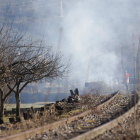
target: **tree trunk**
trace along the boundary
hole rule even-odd
[[[16,102],[16,117],[20,116],[20,94],[18,93],[15,94]]]
[[[4,115],[4,104],[3,95],[3,91],[1,89],[1,97],[0,102],[1,100],[0,109],[0,118],[3,119]]]
[[[4,115],[4,101],[5,100],[1,99],[1,107],[0,114],[0,118],[3,119]]]

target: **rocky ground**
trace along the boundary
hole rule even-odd
[[[78,135],[88,131],[112,119],[114,114],[115,115],[120,113],[124,108],[124,106],[128,105],[131,100],[131,96],[127,95],[119,95],[107,105],[102,108],[99,110],[94,110],[91,114],[84,117],[79,118],[79,120],[71,122],[72,123],[59,127],[55,128],[54,130],[48,131],[47,131],[41,135],[38,135],[38,134],[34,137],[30,137],[30,138],[26,140],[63,140],[61,139],[66,140],[72,138]],[[114,117],[115,118],[117,116],[114,116]]]
[[[65,101],[58,102],[57,101],[56,106],[62,107],[60,108],[64,109],[59,112],[56,108],[55,111],[50,116],[50,110],[47,110],[42,112],[38,111],[32,115],[34,116],[33,119],[24,120],[22,116],[21,122],[9,123],[5,123],[0,125],[1,130],[0,132],[0,136],[1,138],[6,136],[21,132],[25,131],[30,129],[39,127],[65,118],[65,116],[69,116],[65,113],[70,112],[69,117],[76,115],[92,107],[92,108],[95,107],[100,104],[104,101],[111,97],[113,95],[101,95],[91,94],[87,94],[79,97],[81,98],[80,100],[82,101],[79,103],[75,102],[71,102],[69,103]],[[43,115],[42,117],[40,114],[41,112]],[[73,110],[77,110],[75,111],[71,111],[71,109]],[[38,135],[37,137],[39,137]]]
[[[122,140],[139,140],[140,138],[140,108],[138,108],[135,113],[131,115],[123,121],[121,123],[120,122],[118,126],[113,128],[113,129],[106,131],[104,134],[100,135],[94,139],[92,140],[106,140],[104,139],[111,140],[117,140],[115,139]]]

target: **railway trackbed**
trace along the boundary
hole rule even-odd
[[[50,131],[47,131],[46,133],[48,137],[48,139],[68,139],[78,139],[76,136],[78,136],[83,133],[83,134],[91,130],[92,129],[97,128],[97,127],[102,125],[107,122],[108,122],[125,112],[127,109],[126,107],[128,106],[132,99],[131,95],[129,96],[121,95],[117,95],[117,96],[108,102],[108,104],[105,104],[101,107],[97,107],[97,109],[93,111],[89,114],[79,118],[78,120],[72,121],[72,122],[58,128],[58,127]],[[80,139],[81,140],[81,137]]]
[[[57,140],[65,139],[80,140],[85,139],[91,139],[99,135],[98,134],[98,132],[100,132],[102,131],[97,129],[97,131],[96,132],[92,133],[92,130],[93,132],[96,128],[103,127],[104,127],[103,124],[107,123],[121,115],[128,110],[133,104],[134,106],[133,98],[135,96],[127,95],[121,95],[121,94],[116,96],[106,103],[106,104],[98,106],[96,110],[93,111],[89,114],[82,117],[81,117],[77,120],[72,121],[72,122],[60,127],[56,127],[55,129],[48,131],[47,131],[42,135],[36,135],[36,137],[30,139],[39,138],[39,137],[43,139],[52,139]],[[93,134],[97,132],[97,134],[97,135],[93,136],[92,135],[95,135]],[[89,134],[90,131],[91,133],[92,134]],[[104,128],[103,128],[104,130],[106,129]],[[90,137],[90,135],[91,135],[91,138]],[[102,137],[104,137],[103,135]],[[100,139],[99,137],[98,139]]]
[[[113,129],[112,130],[116,129],[115,127],[121,126],[119,125],[122,124],[121,127],[125,121],[128,122],[128,118],[131,116],[133,116],[133,114],[137,109],[139,102],[138,98],[139,100],[138,94],[136,98],[138,100],[135,100],[134,95],[126,95],[128,96],[116,97],[116,101],[115,99],[106,106],[100,109],[97,115],[95,116],[96,113],[93,113],[96,121],[99,121],[98,126],[91,129],[80,135],[74,136],[76,137],[71,138],[71,140],[88,140],[92,139],[99,140],[109,139],[110,138],[112,140],[112,138],[114,136],[114,139],[118,139],[118,138],[117,134],[115,137],[114,134],[115,133],[112,133],[112,137],[108,134],[111,134],[108,132],[112,132],[109,130]]]
[[[82,113],[76,116],[56,122],[53,123],[49,125],[34,129],[11,136],[3,138],[2,140],[14,140],[18,139],[23,140],[21,139],[32,140],[45,140],[49,139],[53,140],[70,139],[80,139],[78,140],[87,139],[91,139],[96,138],[94,139],[99,139],[99,135],[103,134],[106,130],[106,128],[101,128],[105,125],[115,120],[118,116],[122,116],[122,114],[127,111],[127,113],[131,110],[133,110],[134,100],[133,102],[134,96],[130,95],[125,95],[118,93],[117,93],[108,100],[99,105],[93,110],[89,110]],[[114,125],[111,125],[112,127],[113,129]],[[128,109],[132,107],[130,110]],[[107,125],[107,129],[109,128]],[[128,114],[130,114],[133,112],[131,111],[132,112]]]

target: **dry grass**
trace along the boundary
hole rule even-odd
[[[96,123],[96,121],[94,120],[88,120],[85,122],[92,123]]]
[[[79,128],[86,129],[91,129],[95,127],[94,125],[92,126],[78,126]]]
[[[61,118],[68,118],[72,116],[65,114],[64,114],[59,117]]]
[[[35,108],[40,108],[44,106],[44,105],[48,103],[49,102],[36,102],[38,103],[30,104],[31,103],[27,104],[21,104],[21,108],[30,108],[32,106]],[[6,111],[7,110],[12,110],[12,108],[16,108],[16,104],[5,104]]]
[[[72,115],[79,113],[80,113],[84,110],[82,109],[75,109],[77,110],[73,110],[67,113],[67,114]]]

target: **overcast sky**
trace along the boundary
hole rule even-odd
[[[61,28],[63,29],[61,42],[60,51],[64,54],[65,58],[72,58],[71,73],[69,79],[80,79],[83,83],[87,81],[94,81],[100,79],[108,81],[108,77],[115,74],[118,65],[120,61],[121,45],[123,45],[126,49],[132,47],[133,41],[132,37],[134,33],[135,39],[135,43],[137,44],[139,36],[140,14],[140,2],[137,0],[118,0],[114,1],[110,0],[68,0],[62,1],[62,6],[60,0],[55,0],[51,2],[51,4],[46,2],[46,5],[50,4],[50,6],[47,10],[47,7],[43,9],[36,8],[37,6],[41,6],[44,1],[45,4],[45,0],[44,0],[34,2],[36,18],[41,20],[40,23],[33,23],[39,36],[43,36],[47,43],[57,47],[59,35],[59,29]],[[46,15],[49,10],[48,16]],[[45,18],[41,19],[41,16]]]
[[[139,29],[140,25],[140,1],[138,0],[81,0],[33,0],[33,7],[35,20],[29,26],[29,30],[32,35],[38,37],[43,37],[47,44],[51,45],[56,49],[58,45],[58,40],[60,36],[59,33],[60,28],[62,28],[62,35],[60,49],[65,59],[72,58],[71,73],[69,79],[73,79],[78,80],[83,83],[90,81],[95,81],[99,79],[103,80],[108,81],[109,76],[116,75],[121,68],[118,68],[119,64],[121,60],[120,56],[121,50],[121,46],[124,46],[125,51],[126,50],[132,49],[133,39],[132,37],[134,33],[134,41],[137,46],[140,33]]]

